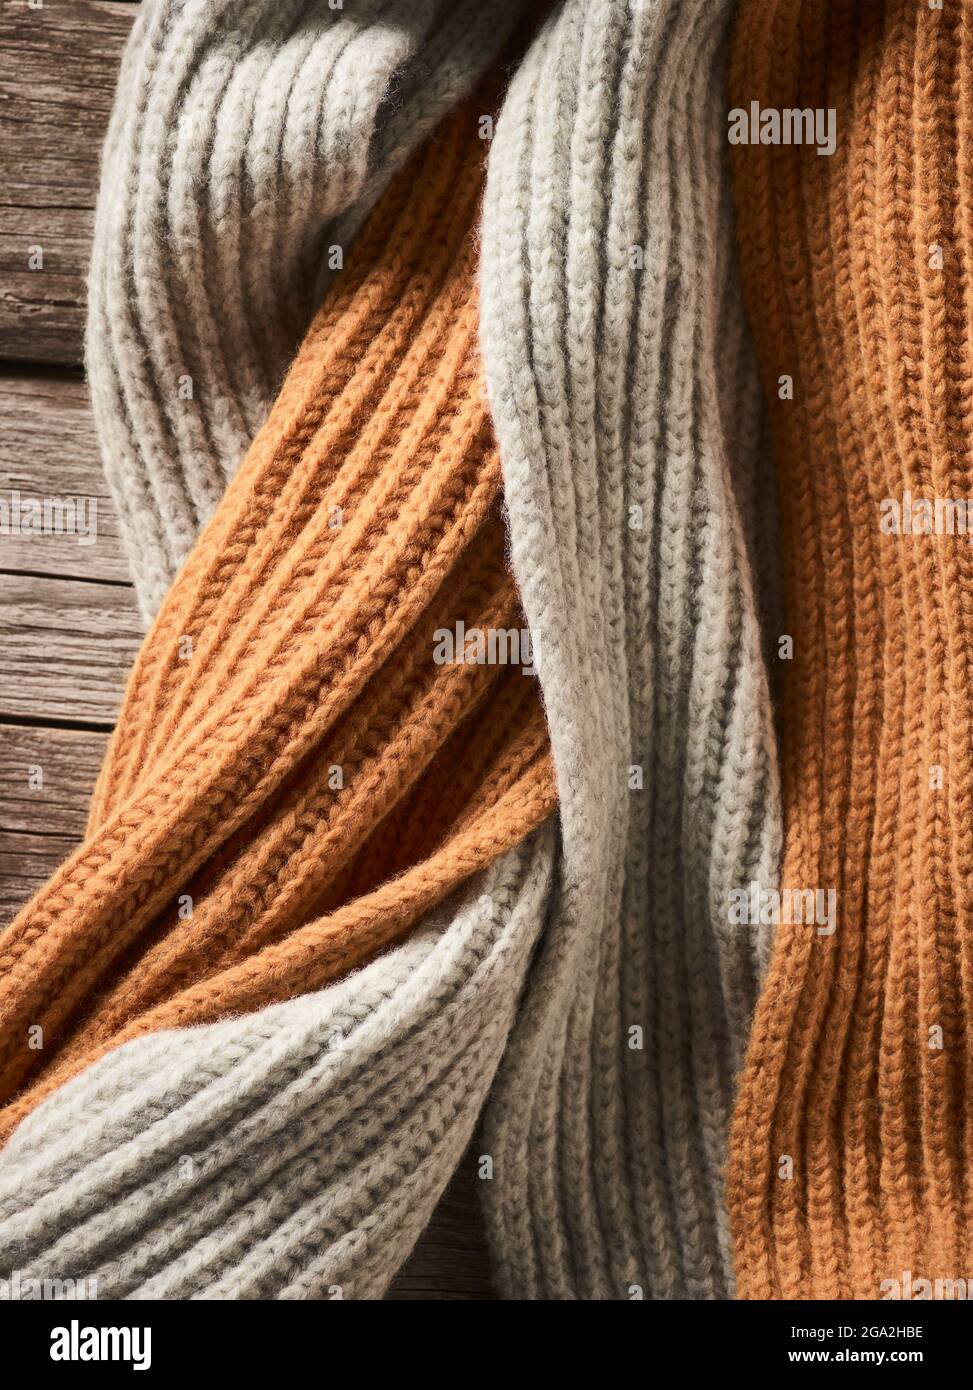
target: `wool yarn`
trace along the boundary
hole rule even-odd
[[[329,0],[143,0],[125,53],[103,156],[89,288],[86,364],[102,457],[143,616],[154,617],[168,588],[265,418],[321,297],[324,278],[338,264],[382,188],[500,51],[526,6],[525,0]]]
[[[500,1286],[515,1297],[655,1297],[722,1297],[732,1290],[732,1261],[721,1179],[734,1080],[769,943],[768,928],[729,925],[729,895],[738,884],[775,880],[780,834],[776,755],[752,556],[770,548],[760,394],[734,271],[723,92],[729,4],[703,0],[628,5],[568,0],[552,15],[512,80],[491,150],[482,234],[482,343],[509,513],[513,564],[530,627],[542,653],[541,678],[557,774],[562,842],[556,898],[486,1116],[483,1149],[494,1156],[494,1180],[482,1186]]]
[[[0,1153],[0,1268],[42,1278],[57,1272],[94,1281],[99,1298],[379,1298],[408,1256],[464,1150],[496,1067],[543,914],[552,857],[550,826],[482,875],[464,902],[434,915],[409,941],[325,990],[220,1023],[147,1035],[106,1055],[36,1108]]]
[[[973,231],[970,224],[973,15],[967,5],[932,8],[896,0],[864,6],[820,0],[760,4],[742,0],[733,43],[731,106],[833,111],[837,146],[830,158],[805,145],[740,145],[733,160],[743,278],[773,416],[781,504],[786,624],[794,649],[786,668],[781,738],[785,834],[782,885],[837,893],[834,931],[782,925],[756,1016],[733,1127],[729,1184],[740,1294],[752,1298],[887,1298],[909,1270],[916,1281],[965,1278],[973,1264],[971,1040],[973,962],[969,932],[973,875],[973,756],[970,745],[973,560],[967,537],[935,528],[936,502],[970,498],[970,286],[973,282]]]
[[[556,801],[537,683],[520,662],[492,663],[458,639],[447,661],[436,661],[437,634],[518,633],[519,603],[504,555],[499,462],[481,386],[473,226],[484,171],[477,110],[464,104],[377,207],[348,269],[310,330],[271,415],[175,584],[139,654],[96,791],[86,840],[0,938],[0,1090],[2,1135],[47,1091],[109,1048],[146,1032],[213,1020],[318,989],[401,938],[427,910],[545,821]]]

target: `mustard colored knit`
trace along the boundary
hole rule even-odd
[[[506,566],[499,460],[485,404],[477,345],[476,243],[472,232],[484,181],[477,109],[468,104],[458,111],[379,204],[324,309],[317,315],[266,424],[175,583],[139,655],[94,797],[86,841],[11,925],[0,943],[0,1088],[2,1136],[47,1092],[112,1046],[145,1033],[245,1012],[318,989],[401,938],[424,912],[542,823],[556,804],[546,731],[535,678],[517,664],[433,660],[439,629],[521,630],[517,591]],[[29,1045],[35,1025],[43,1028],[43,1048]]]
[[[890,517],[911,499],[973,499],[973,5],[895,0],[863,5],[839,0],[742,0],[735,33],[729,107],[834,110],[838,144],[830,157],[810,145],[739,145],[732,150],[740,252],[749,309],[773,415],[781,507],[787,632],[794,658],[783,662],[782,768],[785,821],[784,887],[837,891],[836,930],[782,925],[756,1014],[733,1127],[728,1184],[739,1294],[748,1298],[876,1298],[892,1295],[904,1272],[931,1282],[973,1275],[973,736],[973,552],[967,535],[896,531]]]

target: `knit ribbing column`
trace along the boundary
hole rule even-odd
[[[733,1130],[729,1188],[740,1293],[749,1297],[881,1297],[903,1280],[967,1278],[973,1268],[971,1045],[973,1034],[973,745],[973,556],[968,537],[935,525],[936,502],[971,499],[973,324],[973,13],[966,3],[937,8],[904,0],[862,6],[846,0],[742,0],[735,34],[730,107],[834,112],[837,145],[829,156],[810,144],[740,144],[732,151],[740,249],[748,306],[772,406],[781,508],[787,631],[794,658],[784,663],[783,778],[786,837],[782,885],[837,892],[834,934],[809,925],[782,926],[756,1017]],[[931,526],[912,524],[914,498],[928,501]]]

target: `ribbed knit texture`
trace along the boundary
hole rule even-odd
[[[90,280],[86,358],[97,432],[143,614],[150,619],[266,416],[321,296],[324,282],[387,181],[501,49],[526,0],[347,0],[337,9],[326,0],[142,0],[126,51],[104,152]]]
[[[470,1137],[498,1060],[542,916],[552,850],[549,826],[522,851],[514,851],[479,879],[467,902],[440,913],[406,943],[329,989],[226,1022],[143,1037],[109,1054],[39,1106],[0,1153],[0,1270],[28,1277],[95,1278],[99,1298],[379,1298],[414,1246]]]
[[[561,798],[562,860],[544,939],[487,1114],[483,1148],[494,1156],[495,1178],[482,1186],[500,1285],[510,1296],[601,1297],[721,1297],[732,1289],[730,1242],[722,1191],[727,1119],[770,930],[729,924],[730,890],[753,879],[775,882],[780,835],[775,747],[748,545],[769,565],[774,547],[761,436],[760,390],[734,276],[723,93],[729,5],[708,0],[622,5],[605,0],[569,0],[552,16],[511,83],[491,151],[482,245],[482,342],[509,512],[514,570],[542,656],[541,675]]]
[[[476,109],[464,105],[384,198],[361,237],[356,255],[309,332],[274,410],[176,583],[139,655],[96,792],[87,839],[0,938],[0,1098],[3,1135],[40,1096],[110,1047],[150,1031],[213,1020],[320,988],[402,937],[422,914],[542,823],[556,804],[548,743],[535,679],[518,665],[433,660],[437,629],[517,630],[523,625],[498,510],[501,476],[480,373],[473,223],[482,190],[483,156]]]
[[[234,1296],[381,1292],[409,1247],[462,1149],[500,1061],[477,1148],[494,1163],[482,1185],[499,1292],[526,1297],[724,1297],[734,1286],[722,1177],[733,1083],[772,933],[730,922],[732,890],[777,879],[781,821],[771,710],[758,624],[775,550],[758,381],[736,285],[722,100],[730,2],[565,0],[534,41],[512,83],[491,148],[481,250],[482,346],[503,471],[513,565],[536,644],[561,806],[560,836],[544,826],[420,932],[327,989],[224,1023],[131,1039],[66,1083],[27,1118],[0,1157],[0,1267],[98,1273],[103,1293]],[[411,347],[393,379],[405,447],[385,458],[360,359],[426,325],[424,352],[467,331],[476,314],[469,178],[441,146],[387,198],[389,210],[414,187],[426,221],[401,253],[403,297],[376,338],[365,331],[389,296],[367,273],[388,239],[365,231],[325,313],[320,362],[312,337],[264,437],[301,442],[276,468],[259,441],[158,621],[95,801],[92,844],[162,777],[179,797],[195,742],[218,728],[256,779],[277,765],[282,672],[273,655],[286,632],[313,638],[316,609],[357,635],[356,672],[381,648],[369,604],[385,600],[381,574],[334,588],[330,559],[361,513],[353,505],[326,546],[324,503],[362,478],[387,479],[388,499],[354,544],[392,565],[407,483],[458,517],[466,546],[421,544],[510,625],[517,600],[494,563],[501,534],[490,509],[498,478],[486,423],[475,411],[476,354],[465,345],[451,370],[469,389],[446,386],[443,361],[418,390]],[[331,909],[345,967],[360,943],[388,944],[462,875],[442,873],[424,827],[449,850],[463,833],[462,797],[485,798],[468,873],[528,831],[551,801],[533,684],[517,671],[491,684],[442,748],[427,798],[401,801],[346,871],[378,911],[363,922]],[[262,808],[241,829],[267,879],[239,870],[232,797],[211,812],[221,837],[190,926],[171,926],[119,973],[88,1031],[148,1007],[153,1026],[179,1021],[180,999],[198,1012],[216,982],[245,979],[266,921],[300,903],[324,826],[298,815],[300,850]],[[337,663],[300,704],[301,727],[331,739],[371,701],[392,700],[372,767],[389,777],[398,692],[411,687],[409,634],[453,591],[444,582],[422,600],[420,560],[389,602],[417,606],[399,645],[330,728]],[[336,931],[295,930],[283,944],[308,941],[298,969],[303,988],[316,989]],[[501,735],[503,777],[479,776],[470,750]],[[180,669],[171,646],[183,630],[195,634],[203,665]],[[483,445],[456,453],[423,447],[438,428]],[[139,929],[139,917],[118,911],[104,946]],[[309,787],[291,763],[300,795],[320,796],[323,750]],[[218,1007],[258,1004],[219,985]],[[203,1157],[180,1186],[175,1156]],[[384,918],[413,882],[412,912]],[[232,959],[210,976],[207,952],[216,945]],[[132,868],[132,902],[140,912],[143,870]],[[337,416],[329,392],[362,406]],[[51,913],[38,940],[64,938]],[[395,857],[402,830],[422,842]],[[432,289],[447,283],[450,313]],[[73,1145],[63,1135],[89,1115]]]
[[[809,147],[740,146],[733,151],[740,248],[749,306],[773,411],[782,518],[786,623],[795,651],[785,668],[782,753],[786,838],[782,884],[837,890],[837,930],[826,937],[810,926],[782,927],[756,1017],[733,1130],[730,1190],[740,1294],[758,1298],[880,1297],[885,1280],[966,1277],[973,1267],[971,894],[973,890],[973,622],[973,555],[968,536],[882,533],[883,500],[971,498],[973,249],[973,12],[966,3],[937,10],[906,0],[872,4],[743,0],[735,33],[730,105],[835,109],[838,147],[830,158]],[[793,377],[793,400],[778,399],[780,376]]]

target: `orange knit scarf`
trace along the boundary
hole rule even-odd
[[[785,665],[782,725],[786,887],[837,891],[836,929],[783,925],[756,1016],[733,1129],[728,1189],[741,1297],[890,1297],[906,1271],[929,1282],[973,1276],[973,934],[973,549],[967,535],[920,533],[894,521],[919,500],[973,499],[973,15],[966,3],[937,10],[911,0],[862,5],[842,0],[742,0],[735,33],[730,108],[834,110],[838,147],[830,157],[806,145],[740,144],[733,152],[740,249],[748,303],[772,407],[782,511],[786,629],[794,655]]]
[[[97,788],[86,841],[18,917],[0,942],[0,1137],[48,1091],[112,1046],[150,1031],[217,1019],[320,988],[402,937],[423,913],[541,823],[555,806],[552,766],[535,678],[510,662],[523,621],[505,556],[499,460],[485,404],[477,346],[476,249],[473,232],[484,175],[476,112],[469,105],[457,113],[379,205],[310,331],[268,419],[171,592],[140,653]],[[502,634],[479,660],[436,661],[460,621],[469,634]]]

